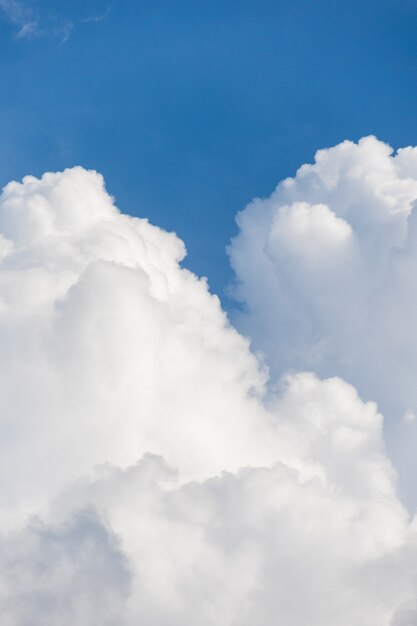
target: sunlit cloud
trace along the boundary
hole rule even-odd
[[[319,154],[315,165],[302,167],[295,179],[286,181],[270,200],[255,201],[239,218],[240,232],[230,251],[239,280],[239,295],[250,306],[245,329],[258,342],[259,315],[269,307],[280,326],[266,326],[271,341],[262,358],[252,352],[249,341],[234,328],[206,283],[181,265],[187,250],[180,239],[146,221],[119,213],[99,174],[80,167],[8,184],[0,197],[0,376],[1,437],[0,444],[0,613],[8,626],[45,622],[56,626],[137,625],[270,626],[279,622],[289,626],[410,626],[416,618],[417,537],[415,516],[398,495],[396,470],[386,452],[388,436],[374,396],[363,397],[340,376],[322,377],[293,362],[297,336],[291,333],[290,313],[296,326],[310,311],[308,298],[325,298],[315,310],[324,330],[342,315],[348,333],[357,308],[348,302],[364,302],[381,257],[395,246],[406,269],[414,247],[412,232],[414,151],[404,151],[393,164],[389,147],[368,138],[358,145],[349,143]],[[311,343],[321,336],[302,333],[305,364],[311,369]],[[350,257],[361,249],[361,288],[349,276],[357,267]],[[283,327],[277,300],[293,285],[286,298],[287,326]],[[415,419],[411,409],[398,420],[410,430]],[[342,311],[330,294],[347,291]],[[397,393],[397,379],[392,374],[383,383]],[[391,312],[399,325],[403,306]],[[288,359],[285,352],[274,349],[285,339]],[[326,341],[320,351],[329,360]],[[263,254],[272,267],[262,265]]]

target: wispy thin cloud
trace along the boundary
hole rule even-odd
[[[106,20],[109,16],[111,12],[111,8],[109,5],[106,10],[102,13],[98,14],[94,14],[90,16],[88,16],[80,20],[80,22],[84,24],[101,22],[102,21]]]
[[[16,39],[32,39],[47,36],[59,39],[61,43],[65,43],[79,24],[91,24],[98,23],[108,18],[112,9],[109,5],[105,12],[90,15],[82,19],[64,18],[56,14],[43,16],[24,0],[0,0],[0,10],[8,21],[17,28]]]
[[[37,16],[31,7],[17,0],[0,0],[0,9],[9,21],[18,28],[17,37],[20,38],[29,38],[39,36],[40,32],[39,24]]]

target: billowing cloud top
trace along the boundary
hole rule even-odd
[[[386,417],[389,429],[393,431],[388,444],[401,472],[404,485],[415,505],[414,477],[417,470],[415,441],[417,436],[413,423],[417,410],[417,388],[414,381],[417,368],[417,332],[416,328],[417,296],[415,281],[417,258],[417,227],[415,205],[417,197],[417,148],[404,148],[393,154],[392,148],[372,137],[366,137],[357,144],[347,141],[331,149],[318,151],[313,165],[303,165],[294,177],[280,183],[270,198],[254,200],[238,217],[240,231],[230,247],[231,260],[237,275],[236,295],[245,305],[245,312],[238,321],[240,327],[253,338],[255,347],[264,352],[275,375],[310,368],[322,376],[341,376],[356,386],[364,398],[377,400]]]
[[[370,139],[319,153],[315,166],[303,166],[294,180],[283,182],[269,201],[257,201],[240,216],[241,232],[231,250],[239,281],[239,294],[251,311],[245,322],[275,373],[272,381],[245,339],[230,325],[217,297],[210,294],[206,283],[179,265],[186,252],[180,239],[143,221],[119,213],[98,174],[79,168],[7,185],[0,199],[0,390],[1,422],[0,612],[2,625],[153,626],[244,626],[282,624],[289,626],[413,626],[417,623],[416,586],[417,560],[416,525],[397,495],[395,471],[385,452],[382,418],[374,402],[362,402],[354,387],[338,377],[324,379],[298,370],[326,367],[337,375],[350,372],[338,363],[353,363],[363,342],[364,316],[377,296],[392,304],[391,317],[397,316],[388,288],[406,289],[412,255],[410,218],[416,183],[412,177],[414,152],[408,149],[393,158],[385,145]],[[394,268],[404,268],[402,284],[389,277]],[[370,341],[376,341],[380,314]],[[360,391],[371,389],[363,376]],[[294,371],[278,380],[275,372]]]

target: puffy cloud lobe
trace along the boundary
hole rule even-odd
[[[389,624],[394,607],[414,597],[414,574],[401,552],[405,544],[413,564],[415,560],[414,542],[409,539],[404,517],[394,501],[373,490],[373,496],[362,498],[343,489],[342,485],[317,479],[302,480],[295,470],[279,463],[270,468],[247,468],[236,474],[225,473],[221,476],[178,486],[175,476],[157,457],[147,457],[138,465],[125,471],[104,468],[95,480],[82,482],[60,499],[58,506],[61,513],[79,503],[90,502],[104,515],[109,515],[114,529],[122,537],[134,571],[134,580],[130,606],[132,625],[141,619],[150,624],[233,624],[273,624],[276,616],[292,626],[310,620],[314,624]],[[406,562],[395,569],[383,561],[392,554]],[[370,567],[376,569],[368,579]]]
[[[3,348],[0,358],[3,375],[0,385],[5,418],[4,436],[10,440],[1,462],[5,479],[3,497],[7,498],[9,484],[13,482],[12,499],[26,492],[33,498],[41,491],[75,478],[96,463],[111,462],[122,466],[134,462],[145,452],[158,452],[190,476],[202,476],[225,469],[235,469],[250,458],[260,463],[266,454],[259,405],[255,395],[262,393],[264,378],[244,339],[230,327],[217,299],[209,294],[205,283],[177,265],[184,254],[184,246],[177,238],[149,225],[147,221],[122,216],[114,207],[100,176],[76,168],[61,175],[46,174],[40,182],[28,177],[21,186],[12,182],[5,190],[0,205],[0,227],[8,246],[0,277],[0,330]],[[18,440],[20,458],[12,443]],[[8,421],[7,407],[14,407]],[[275,455],[271,444],[270,459]],[[51,462],[56,469],[50,473]]]
[[[295,177],[283,180],[269,198],[254,200],[238,217],[239,233],[230,246],[230,255],[237,277],[235,293],[244,306],[244,313],[236,317],[238,327],[253,338],[255,348],[262,351],[274,374],[302,369],[311,369],[323,376],[341,376],[354,384],[365,398],[378,401],[388,421],[390,449],[400,469],[408,499],[412,499],[415,450],[408,442],[417,439],[412,417],[417,407],[417,395],[414,381],[417,353],[415,268],[417,259],[415,202],[417,198],[417,148],[405,148],[394,154],[391,148],[373,137],[366,137],[357,144],[346,141],[334,148],[318,151],[313,165],[302,165]]]
[[[337,377],[322,381],[315,374],[299,373],[282,379],[275,389],[244,338],[229,324],[217,298],[209,293],[206,282],[179,266],[186,250],[180,240],[142,220],[118,213],[98,174],[77,168],[7,185],[0,199],[0,374],[1,453],[0,458],[0,611],[6,626],[113,624],[131,626],[138,623],[221,626],[283,623],[293,626],[308,623],[315,625],[403,626],[415,616],[416,530],[396,494],[395,473],[385,453],[381,417],[374,402],[363,403],[354,388]],[[311,205],[297,198],[274,217],[268,259],[305,253],[312,276],[323,271],[323,294],[347,259],[360,253],[353,223],[318,198]],[[330,269],[321,260],[317,247],[334,259]],[[290,271],[304,280],[298,263]],[[255,219],[261,236],[265,223]],[[411,167],[409,154],[403,166]]]

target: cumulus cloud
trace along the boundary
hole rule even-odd
[[[332,626],[411,626],[416,610],[416,524],[397,495],[395,471],[385,451],[383,420],[375,402],[363,402],[354,387],[338,377],[320,379],[316,374],[299,372],[269,379],[267,369],[251,351],[248,341],[234,329],[206,282],[180,266],[186,249],[175,235],[118,212],[98,173],[78,168],[8,184],[0,197],[0,411],[1,420],[0,467],[0,614],[6,626],[135,625],[269,626],[273,624]],[[305,253],[311,275],[323,272],[323,286],[336,280],[349,261],[358,251],[354,222],[320,198],[311,203],[299,197],[271,219],[270,263]],[[293,261],[291,274],[308,288],[300,263]],[[324,263],[317,249],[326,251],[333,263]],[[254,220],[261,238],[266,220]],[[287,338],[290,366],[295,351]],[[258,247],[254,245],[252,262],[255,269]]]
[[[318,151],[313,165],[302,165],[295,177],[283,180],[269,198],[254,200],[238,217],[239,233],[230,246],[230,255],[237,277],[235,295],[244,304],[244,313],[237,318],[238,326],[252,337],[256,348],[264,353],[274,374],[311,368],[322,376],[341,376],[356,386],[364,398],[377,400],[387,418],[390,450],[402,472],[404,488],[415,505],[414,482],[417,434],[413,417],[417,407],[417,393],[414,379],[417,365],[417,353],[415,268],[417,259],[416,220],[415,204],[417,197],[417,148],[404,148],[396,153],[387,145],[371,136],[354,143],[347,141],[333,148]]]

